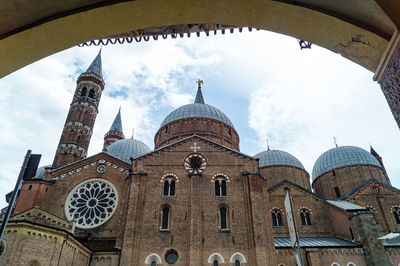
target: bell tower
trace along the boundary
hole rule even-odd
[[[70,108],[58,146],[53,163],[53,167],[59,167],[68,164],[86,157],[90,140],[92,135],[93,128],[98,111],[98,107],[101,96],[104,89],[104,82],[102,76],[101,49],[87,70],[78,77],[77,84]]]

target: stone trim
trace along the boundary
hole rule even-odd
[[[168,173],[168,174],[163,175],[160,180],[161,183],[164,183],[167,177],[173,177],[177,183],[178,182],[180,181],[180,180],[177,175],[176,175],[172,173]]]
[[[219,172],[215,174],[211,177],[211,182],[215,182],[215,179],[219,176],[221,176],[225,178],[226,180],[226,182],[230,182],[230,177],[223,173]]]
[[[100,159],[100,160],[89,163],[83,166],[69,171],[68,173],[64,173],[53,178],[53,179],[57,180],[61,180],[68,176],[71,176],[79,172],[90,168],[91,167],[95,167],[95,166],[100,164],[104,164],[111,167],[111,168],[119,170],[119,171],[124,173],[127,174],[129,173],[129,169],[124,169],[126,168],[117,165],[109,161],[104,159]]]

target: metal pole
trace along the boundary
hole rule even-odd
[[[304,265],[303,260],[300,243],[299,239],[297,225],[296,220],[293,216],[293,220],[295,231],[296,241],[295,245],[294,250],[296,257],[296,259],[298,266],[302,266]],[[294,214],[292,198],[289,189],[285,189],[285,190],[289,197],[291,211],[293,215]]]
[[[22,179],[25,173],[30,156],[32,152],[33,151],[29,150],[27,152],[18,177],[8,208],[5,216],[2,222],[0,229],[0,243],[2,239],[5,231],[5,229],[7,224],[10,216],[14,207],[15,202],[19,189],[20,186],[22,182]]]

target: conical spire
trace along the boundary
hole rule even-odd
[[[92,73],[97,75],[101,77],[102,77],[102,69],[101,52],[101,48],[99,52],[89,67],[86,71],[85,73]]]
[[[203,81],[201,80],[199,80],[197,81],[198,85],[198,89],[194,103],[205,104],[201,89],[201,84],[203,84]]]
[[[118,114],[116,116],[111,126],[109,131],[118,131],[122,133],[123,132],[122,128],[121,115],[121,108],[119,108]]]

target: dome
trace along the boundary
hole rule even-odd
[[[108,154],[119,159],[128,163],[131,163],[130,160],[131,157],[136,158],[142,155],[151,151],[151,150],[147,145],[142,142],[138,140],[132,139],[123,139],[115,142],[110,145],[106,148]]]
[[[287,152],[279,150],[269,150],[258,153],[252,157],[259,158],[259,167],[261,168],[271,166],[291,166],[299,168],[305,171],[306,171],[304,167],[300,161],[295,157]]]
[[[338,168],[347,166],[356,165],[369,165],[381,167],[380,163],[375,157],[365,150],[361,148],[353,146],[340,146],[329,150],[322,154],[317,160],[314,165],[312,173],[312,180],[314,181],[320,176],[325,173]]]
[[[207,118],[216,120],[224,123],[233,128],[234,128],[233,124],[227,116],[222,112],[216,108],[212,106],[202,103],[195,103],[191,104],[187,104],[176,109],[167,116],[161,124],[160,128],[174,121],[187,118]]]

